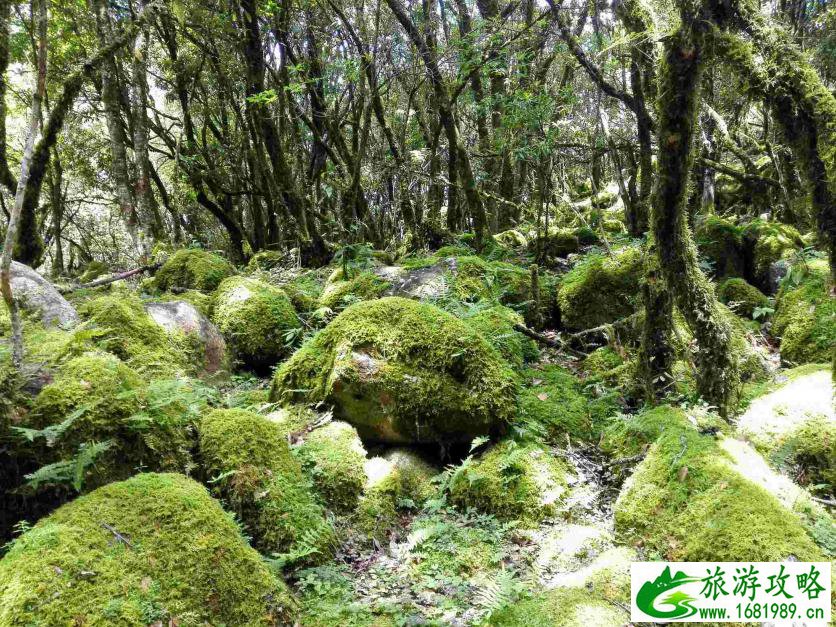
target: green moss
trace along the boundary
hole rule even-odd
[[[292,304],[284,291],[262,281],[241,277],[230,277],[222,282],[214,296],[213,321],[226,339],[236,357],[248,365],[259,368],[272,366],[291,352],[286,336],[288,332],[300,327],[301,323]]]
[[[91,282],[105,274],[109,273],[109,269],[107,265],[101,261],[93,260],[85,266],[84,270],[78,278],[79,283],[83,284]]]
[[[822,416],[814,416],[804,421],[777,444],[770,456],[773,463],[779,467],[793,467],[798,469],[796,480],[805,485],[829,486],[831,491],[836,490],[836,423]]]
[[[525,248],[528,243],[526,236],[518,230],[514,229],[510,229],[505,231],[498,233],[493,236],[494,240],[501,245],[510,248]]]
[[[320,296],[323,290],[323,280],[316,272],[306,272],[281,285],[282,290],[287,294],[295,308],[299,312],[309,313],[315,310],[318,306]]]
[[[743,239],[752,261],[752,274],[756,283],[762,286],[768,283],[768,276],[770,265],[780,260],[790,257],[793,252],[803,247],[804,243],[799,232],[795,227],[778,222],[774,222],[757,219],[744,226],[742,230]]]
[[[603,190],[593,196],[591,202],[593,209],[607,209],[613,206],[618,199],[618,195],[612,191]]]
[[[587,226],[582,226],[574,229],[574,234],[577,238],[580,245],[585,246],[594,245],[600,243],[600,239],[597,233],[591,228]]]
[[[135,372],[112,355],[89,353],[70,360],[56,371],[53,382],[43,388],[34,401],[24,427],[48,431],[34,440],[37,445],[43,436],[49,445],[35,456],[43,463],[59,463],[73,458],[82,448],[94,443],[109,443],[109,448],[97,457],[93,466],[78,467],[81,477],[67,477],[78,489],[94,487],[108,481],[129,476],[140,467],[155,470],[185,470],[191,466],[190,450],[193,444],[189,431],[191,417],[190,405],[200,405],[201,393],[190,394],[190,381],[152,381],[149,385]]]
[[[717,295],[721,302],[727,305],[737,314],[752,319],[755,309],[769,306],[769,299],[759,290],[741,278],[733,277],[735,278],[728,278],[718,285],[717,290]]]
[[[538,446],[519,444],[511,440],[505,440],[493,446],[485,453],[476,459],[468,458],[453,474],[450,484],[450,497],[452,502],[460,507],[471,508],[493,515],[502,520],[515,520],[524,525],[536,525],[544,519],[554,515],[567,490],[566,475],[567,467],[548,450]]]
[[[384,456],[371,458],[366,461],[364,467],[364,475],[366,481],[355,519],[355,525],[359,531],[367,536],[383,541],[387,533],[398,524],[401,510],[418,508],[437,491],[430,480],[438,474],[438,470],[429,464],[416,454],[406,449],[393,449]]]
[[[371,272],[361,272],[348,280],[343,279],[342,270],[337,270],[329,279],[320,295],[318,303],[320,307],[327,307],[334,310],[341,310],[354,302],[378,298],[387,290],[390,284]]]
[[[18,538],[0,564],[0,623],[10,627],[32,625],[145,625],[156,624],[203,625],[269,625],[292,620],[296,605],[286,586],[272,575],[258,554],[248,546],[231,519],[200,485],[181,475],[141,474],[126,481],[105,486],[64,506]]]
[[[264,250],[253,255],[250,259],[247,266],[247,272],[252,273],[258,271],[268,271],[280,266],[283,262],[287,261],[287,256],[285,252]]]
[[[99,348],[115,355],[140,372],[152,372],[156,375],[166,374],[173,375],[183,372],[198,373],[204,366],[203,350],[193,338],[178,332],[168,332],[155,322],[146,312],[140,299],[134,293],[124,292],[95,298],[79,306],[79,312],[87,321],[76,333],[84,335],[92,331],[95,343]]]
[[[529,245],[529,252],[535,253],[539,247],[541,253],[549,258],[566,257],[570,254],[578,252],[580,245],[579,237],[573,230],[566,228],[559,228],[555,229],[550,229],[548,233],[539,236],[531,241]]]
[[[352,512],[356,507],[366,479],[364,467],[366,459],[366,451],[355,429],[345,422],[333,421],[308,433],[301,445],[294,449],[295,456],[301,461],[303,470],[308,476],[327,507],[339,513]]]
[[[627,623],[629,618],[626,611],[610,603],[593,593],[583,589],[559,588],[520,602],[493,614],[485,624],[492,627],[588,627],[594,625],[598,627],[619,627]]]
[[[214,291],[224,279],[235,274],[235,269],[229,262],[219,255],[199,249],[182,249],[172,254],[157,272],[154,278],[154,288],[163,291],[169,291],[175,289],[192,289],[207,293]]]
[[[794,266],[790,277],[783,282],[776,300],[776,310],[773,320],[773,334],[781,338],[781,356],[783,361],[794,364],[830,361],[836,344],[836,300],[829,296],[828,285],[829,272],[826,260],[814,260],[803,266]],[[797,283],[795,277],[799,277]]]
[[[557,296],[562,325],[567,328],[581,330],[613,322],[633,313],[637,307],[640,291],[639,286],[642,264],[640,248],[631,247],[620,250],[610,257],[595,253],[588,254],[570,271],[563,277]]]
[[[711,215],[705,218],[697,227],[695,234],[695,239],[701,255],[707,259],[712,264],[712,273],[717,279],[729,276],[744,276],[744,263],[743,242],[742,229],[730,221]]]
[[[520,410],[517,424],[525,431],[556,442],[565,442],[567,434],[576,439],[584,441],[595,440],[603,424],[616,411],[611,399],[607,397],[591,400],[584,396],[580,381],[567,370],[555,365],[544,365],[537,369],[528,369],[523,374],[523,379],[526,386],[521,391],[519,401]]]
[[[780,561],[792,555],[803,561],[821,559],[822,555],[797,518],[770,494],[735,471],[730,458],[719,446],[713,435],[703,435],[689,423],[680,410],[670,410],[681,415],[667,424],[634,474],[625,485],[615,505],[616,530],[624,540],[642,545],[651,554],[679,561]]]
[[[448,245],[440,248],[432,254],[433,256],[440,259],[452,257],[475,255],[475,251],[471,248],[467,246],[457,245]]]
[[[321,507],[317,505],[299,464],[290,451],[286,437],[279,426],[263,416],[244,410],[212,410],[202,420],[199,427],[199,439],[203,470],[212,481],[212,488],[239,516],[253,536],[254,546],[263,552],[282,554],[287,562],[300,561],[314,562],[329,558],[333,550],[333,531]]]
[[[451,272],[450,281],[451,294],[459,300],[466,302],[475,302],[482,299],[494,300],[504,304],[521,304],[530,300],[530,276],[527,270],[510,263],[499,261],[487,261],[477,256],[455,257],[454,268]]]
[[[486,309],[480,309],[464,319],[468,324],[475,329],[516,369],[521,368],[524,363],[536,360],[539,355],[537,344],[533,340],[514,330],[514,324],[523,322],[523,317],[507,307],[497,305]]]
[[[212,296],[196,290],[187,290],[176,294],[166,293],[160,295],[156,300],[164,302],[179,301],[183,301],[188,303],[195,307],[199,312],[208,318],[211,314],[212,304]]]
[[[515,413],[516,383],[513,374],[494,348],[466,323],[431,305],[395,297],[353,304],[303,346],[276,371],[270,399],[284,403],[325,401],[334,404],[336,414],[356,427],[362,437],[396,442],[465,440],[501,428]]]

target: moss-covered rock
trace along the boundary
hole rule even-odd
[[[199,484],[179,474],[141,474],[128,480],[105,486],[64,506],[23,534],[0,562],[0,623],[9,627],[31,625],[131,625],[170,624],[189,625],[271,625],[291,621],[297,606],[286,586],[273,576],[258,554],[249,547],[232,520]]]
[[[586,589],[558,588],[517,603],[493,614],[485,624],[492,627],[588,627],[594,625],[598,627],[620,627],[629,622],[628,612]]]
[[[286,293],[297,311],[303,313],[310,313],[317,309],[319,305],[319,299],[324,287],[324,280],[316,271],[310,271],[297,276],[281,285],[282,290]]]
[[[747,318],[752,318],[754,310],[769,306],[769,299],[757,288],[751,285],[743,279],[738,277],[732,277],[725,280],[718,285],[717,290],[717,295],[721,302],[725,304],[737,314]]]
[[[301,445],[294,449],[295,456],[301,461],[303,470],[312,481],[315,488],[328,508],[340,513],[347,513],[355,510],[366,480],[364,465],[366,461],[366,451],[354,427],[342,421],[333,421],[308,433]]]
[[[528,243],[526,236],[521,231],[514,229],[510,229],[505,231],[498,233],[493,236],[495,241],[501,245],[510,248],[516,248],[520,249],[526,247]]]
[[[634,474],[625,484],[615,506],[616,530],[625,540],[642,545],[650,554],[678,561],[780,561],[792,555],[803,561],[815,561],[823,557],[799,519],[763,488],[745,478],[734,469],[731,458],[719,445],[713,435],[701,433],[679,409],[668,409],[665,413],[668,421],[657,425],[662,429]]]
[[[179,395],[190,384],[186,381],[156,382],[146,383],[143,378],[115,357],[108,354],[88,353],[66,362],[55,373],[53,382],[43,388],[34,401],[23,426],[38,432],[29,434],[35,446],[34,457],[41,464],[51,464],[51,472],[42,471],[33,476],[38,484],[60,482],[73,485],[76,490],[88,489],[107,482],[131,476],[139,467],[153,470],[184,471],[191,466],[190,450],[193,444],[189,429],[191,416],[188,409],[181,404]]]
[[[574,229],[573,233],[578,239],[579,244],[582,246],[588,246],[600,243],[600,238],[596,232],[591,227],[584,225]]]
[[[400,512],[406,509],[419,507],[437,491],[430,480],[440,472],[412,450],[398,448],[388,451],[384,456],[367,459],[364,465],[365,483],[362,496],[359,501],[355,522],[357,529],[371,537],[382,540],[397,523]]]
[[[513,374],[499,354],[479,333],[460,320],[434,306],[396,297],[391,297],[352,305],[300,349],[276,371],[270,399],[284,403],[325,401],[335,406],[335,414],[355,426],[363,438],[392,442],[468,441],[472,437],[500,430],[515,413],[516,383]]]
[[[277,251],[263,250],[253,255],[250,259],[247,265],[247,272],[252,273],[259,271],[268,271],[278,267],[289,260],[286,252]]]
[[[291,453],[286,436],[277,424],[262,416],[245,410],[211,410],[199,424],[199,440],[203,471],[212,483],[212,488],[240,517],[253,537],[254,546],[264,553],[281,553],[288,562],[300,561],[315,562],[329,558],[333,551],[333,530],[325,518],[323,509],[316,503],[310,485],[304,476],[300,464]]]
[[[10,267],[11,277],[10,281],[12,290],[22,311],[33,315],[46,326],[56,326],[66,329],[70,328],[78,323],[79,318],[75,309],[56,289],[53,285],[33,269],[13,260]],[[4,326],[9,329],[10,319],[4,303],[0,315],[8,321],[4,324],[0,322],[0,330]]]
[[[184,372],[191,373],[203,372],[205,365],[204,347],[197,333],[183,333],[173,329],[169,332],[147,313],[141,299],[131,292],[118,292],[92,299],[80,306],[79,310],[86,323],[79,333],[85,333],[91,329],[96,344],[99,348],[115,355],[140,372],[152,372],[158,376],[162,374],[173,375]]]
[[[83,272],[79,275],[78,280],[79,283],[84,284],[94,280],[109,272],[109,269],[105,263],[94,259],[85,266]]]
[[[618,199],[618,195],[614,192],[609,190],[603,190],[592,196],[591,205],[593,209],[607,209],[613,206]]]
[[[222,282],[214,296],[213,320],[229,344],[236,358],[255,368],[267,368],[277,363],[291,352],[286,333],[300,327],[301,323],[290,300],[284,291],[265,282],[245,277],[230,277]]]
[[[326,307],[338,311],[355,302],[374,299],[379,297],[389,288],[390,284],[372,272],[366,271],[355,274],[348,279],[344,278],[342,269],[338,269],[329,278],[319,298],[318,303],[320,307]]]
[[[214,291],[224,279],[235,274],[235,269],[224,257],[201,249],[180,249],[169,257],[155,275],[153,284],[156,289],[163,291],[169,291],[173,289],[192,289],[207,293]]]
[[[527,431],[551,441],[565,442],[567,435],[582,441],[595,441],[609,416],[617,412],[612,398],[604,397],[591,400],[584,395],[580,381],[571,372],[557,365],[544,365],[536,369],[532,368],[525,371],[522,378],[525,386],[521,391],[519,399],[520,411],[516,422]]]
[[[730,276],[737,277],[744,276],[745,266],[742,231],[740,227],[728,220],[711,215],[698,224],[695,233],[695,239],[701,255],[711,262],[713,276],[718,279]]]
[[[449,278],[451,294],[459,300],[467,302],[475,302],[482,299],[492,299],[504,304],[522,304],[530,299],[530,276],[527,270],[510,263],[499,261],[487,261],[477,256],[463,256],[449,259],[450,265]]]
[[[565,228],[555,228],[544,234],[540,234],[529,243],[529,252],[533,254],[537,253],[539,248],[540,254],[548,258],[566,257],[570,254],[577,253],[580,247],[580,243],[578,235],[571,229]]]
[[[793,252],[803,247],[804,243],[800,234],[795,227],[778,222],[756,219],[742,227],[742,235],[748,261],[747,274],[755,285],[772,293],[769,286],[775,282],[770,280],[770,267],[775,263],[791,256]]]
[[[190,348],[189,355],[194,361],[188,365],[193,371],[209,374],[214,374],[228,367],[227,350],[226,343],[219,331],[199,309],[186,301],[170,300],[171,301],[145,303],[144,307],[149,317],[170,335],[180,339],[182,344],[186,344]]]
[[[557,296],[562,325],[569,329],[582,330],[613,322],[633,313],[637,307],[640,293],[639,284],[642,274],[641,270],[642,262],[640,248],[628,247],[618,251],[612,256],[606,256],[596,253],[590,253],[562,278]]]
[[[781,373],[782,383],[767,387],[765,393],[754,398],[737,422],[738,433],[757,448],[774,466],[792,476],[802,485],[815,485],[823,492],[836,492],[836,412],[833,401],[833,386],[829,369],[824,364],[816,368],[804,366]]]
[[[534,525],[556,513],[557,507],[567,492],[566,465],[554,456],[553,452],[536,445],[520,444],[512,440],[505,440],[495,445],[476,459],[469,458],[454,473],[450,483],[450,500],[461,507],[470,507],[504,520],[517,520],[523,524]]]
[[[486,309],[480,309],[463,319],[474,328],[516,369],[521,368],[524,363],[536,360],[539,354],[539,349],[534,341],[514,329],[514,325],[523,322],[522,316],[510,309],[501,305],[497,305]]]
[[[813,260],[804,265],[794,265],[792,274],[783,282],[776,299],[776,309],[773,321],[773,334],[781,338],[781,356],[783,361],[792,364],[814,363],[830,361],[836,344],[836,300],[829,295],[828,286],[829,271],[826,260]]]

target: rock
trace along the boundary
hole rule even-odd
[[[12,290],[22,309],[33,312],[39,315],[44,325],[68,328],[75,326],[79,322],[79,317],[74,307],[57,291],[53,285],[33,269],[23,264],[12,261],[11,268],[11,284]]]
[[[212,292],[226,278],[235,274],[235,268],[224,258],[216,254],[199,249],[179,249],[169,257],[155,275],[152,285],[157,289],[163,291],[194,289],[205,293]]]
[[[455,259],[445,259],[425,268],[408,269],[397,266],[383,266],[374,270],[375,275],[391,284],[384,294],[388,296],[397,296],[422,300],[433,300],[445,295],[449,289],[449,283],[445,277],[455,266]]]
[[[743,242],[747,264],[746,275],[752,284],[770,294],[774,294],[778,285],[770,280],[770,276],[773,264],[791,257],[795,251],[803,248],[804,244],[802,237],[795,227],[778,222],[767,221],[759,218],[745,225],[742,230]]]
[[[588,254],[569,272],[562,278],[557,296],[562,325],[569,329],[583,330],[614,322],[631,314],[637,309],[640,294],[639,281],[641,275],[642,253],[640,249],[635,247],[629,247],[614,252],[613,256],[606,256],[596,253]]]
[[[468,441],[476,436],[501,431],[515,413],[516,382],[512,372],[500,355],[479,333],[457,318],[431,305],[394,297],[353,304],[303,346],[276,371],[270,399],[285,404],[323,401],[334,406],[335,415],[355,426],[363,439],[396,443]]]
[[[776,294],[779,290],[782,279],[787,275],[791,264],[785,259],[780,259],[769,264],[769,267],[766,278],[765,288],[769,294]]]
[[[781,338],[781,360],[792,365],[829,362],[836,347],[836,299],[829,295],[828,281],[829,273],[827,261],[823,259],[818,259],[794,266],[792,280],[784,282],[776,298],[776,309],[773,319],[772,333]]]
[[[701,255],[708,259],[712,265],[712,275],[717,279],[731,276],[740,277],[744,276],[745,266],[742,231],[740,227],[729,221],[716,216],[708,216],[699,223],[695,231],[695,239]]]
[[[555,514],[558,506],[567,492],[567,467],[550,451],[539,446],[518,444],[512,440],[503,440],[455,473],[450,488],[451,501],[463,508],[473,508],[503,520],[517,520],[523,525],[536,525],[544,519]]]
[[[320,563],[333,554],[333,529],[325,518],[325,511],[314,501],[314,496],[298,462],[291,453],[286,436],[278,424],[265,417],[250,411],[236,409],[218,410],[208,412],[199,423],[199,442],[205,477],[213,480],[212,491],[224,499],[239,516],[253,538],[254,546],[265,554],[282,553],[287,562]]]
[[[769,299],[757,288],[751,285],[741,278],[733,277],[725,280],[717,286],[717,295],[720,301],[728,306],[737,315],[747,318],[752,318],[754,311],[758,308],[769,307]]]
[[[333,272],[326,283],[318,301],[319,307],[326,307],[336,311],[340,311],[350,304],[359,300],[369,300],[381,296],[389,286],[388,282],[375,273],[367,271],[358,272],[349,279],[344,278],[342,268]]]
[[[693,424],[681,409],[662,407],[652,411],[665,419],[659,423],[662,429],[632,476],[625,483],[614,507],[616,531],[621,538],[674,561],[780,561],[793,556],[802,561],[817,561],[824,558],[824,554],[811,538],[801,520],[765,489],[739,472],[712,433],[704,433]],[[640,440],[652,436],[639,420],[640,430],[637,435]],[[630,427],[629,422],[622,433],[629,439]]]
[[[226,339],[236,358],[256,369],[266,369],[274,365],[289,354],[292,350],[286,334],[300,327],[301,323],[289,298],[283,290],[263,281],[255,279],[236,276],[223,280],[216,293],[213,320]]]
[[[113,483],[72,501],[42,520],[16,540],[0,563],[0,624],[7,625],[140,625],[153,624],[178,625],[239,625],[264,626],[293,623],[297,606],[287,586],[273,575],[261,556],[247,544],[234,522],[198,483],[182,475],[143,473],[120,483]]]
[[[226,342],[216,327],[193,305],[184,301],[170,301],[149,303],[145,304],[145,309],[152,320],[168,332],[194,336],[198,339],[203,349],[205,371],[211,374],[223,369],[226,361]]]
[[[539,350],[537,344],[531,339],[514,329],[514,324],[523,323],[522,316],[510,309],[501,305],[497,305],[486,309],[479,309],[463,318],[469,325],[481,333],[484,338],[499,351],[502,356],[513,366],[517,369],[522,368],[524,363],[534,361],[539,357]]]

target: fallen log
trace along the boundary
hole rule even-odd
[[[70,293],[77,290],[82,289],[98,287],[129,278],[145,272],[154,272],[162,266],[162,263],[154,263],[106,277],[82,284],[63,287],[58,291],[62,294]]]

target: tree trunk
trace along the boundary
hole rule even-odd
[[[688,180],[693,164],[692,146],[699,100],[699,88],[703,64],[704,18],[683,12],[681,27],[665,41],[665,53],[660,70],[659,95],[657,184],[653,197],[651,222],[663,275],[673,293],[676,303],[694,333],[698,346],[696,356],[698,393],[727,417],[738,380],[738,369],[731,347],[731,326],[719,306],[712,286],[699,267],[696,250],[687,221]]]

